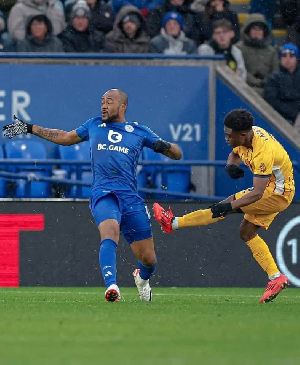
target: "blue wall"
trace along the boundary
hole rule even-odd
[[[13,101],[13,96],[20,103],[24,102],[29,105],[24,108],[26,113],[17,113],[20,118],[32,123],[46,127],[68,130],[74,129],[91,117],[100,114],[101,98],[104,92],[111,88],[119,88],[127,92],[129,97],[128,120],[134,120],[147,125],[163,138],[181,145],[184,150],[185,158],[190,159],[208,159],[208,124],[209,112],[208,85],[209,71],[208,67],[182,67],[140,66],[81,66],[59,65],[0,65],[0,120],[3,125],[11,122],[15,107]],[[49,152],[49,157],[55,157],[55,144],[45,141]],[[31,135],[22,138],[38,138]],[[1,143],[6,143],[2,138]]]
[[[226,85],[224,82],[217,78],[216,83],[216,160],[225,160],[232,149],[225,142],[223,127],[223,120],[227,113],[234,109],[244,108],[253,113],[255,120],[255,124],[265,129],[269,132],[273,134],[276,139],[282,144],[289,154],[292,160],[300,162],[300,151],[291,145],[275,128],[270,125],[256,112],[246,103],[230,89]],[[217,169],[216,176],[216,188],[215,195],[230,195],[237,191],[244,189],[253,185],[252,182],[253,177],[248,168],[246,168],[246,174],[243,179],[235,180],[230,179],[225,173],[223,168]],[[295,169],[296,193],[295,199],[300,199],[300,174]]]

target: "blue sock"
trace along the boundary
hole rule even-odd
[[[102,272],[103,277],[106,287],[106,288],[113,284],[116,284],[116,251],[117,243],[114,241],[110,239],[104,239],[106,240],[101,241],[100,246],[99,257],[99,261]]]
[[[154,273],[156,269],[157,264],[155,262],[155,265],[150,267],[151,266],[147,266],[143,265],[141,261],[138,261],[138,265],[140,270],[140,277],[145,280],[148,280]]]

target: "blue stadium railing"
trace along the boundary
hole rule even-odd
[[[82,181],[82,173],[85,169],[90,168],[90,161],[74,161],[57,159],[37,160],[11,159],[0,159],[0,166],[4,169],[14,166],[23,166],[28,168],[32,167],[32,170],[39,171],[39,166],[43,166],[41,169],[47,166],[53,166],[68,165],[76,167],[76,179],[61,179],[54,175],[50,177],[39,176],[35,176],[34,171],[31,171],[30,174],[21,171],[17,173],[0,170],[0,178],[7,180],[14,180],[21,179],[26,181],[27,190],[31,181],[49,182],[49,183],[73,186],[77,186],[77,194],[78,198],[82,198],[82,186],[91,186],[90,183]],[[156,195],[154,196],[174,197],[178,199],[205,200],[221,200],[227,198],[223,196],[211,196],[171,191],[161,189],[139,188],[138,192],[145,193],[150,196]],[[140,161],[139,165],[149,166],[150,165],[162,166],[162,170],[164,167],[181,166],[200,166],[221,167],[225,167],[226,163],[226,160],[211,161],[209,160],[187,160],[183,161],[170,162],[166,161]],[[293,165],[296,171],[300,172],[300,165],[297,161],[293,161]]]

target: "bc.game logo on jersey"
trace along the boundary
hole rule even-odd
[[[119,133],[112,130],[109,130],[108,136],[108,140],[113,143],[117,143],[121,141],[122,139],[122,134]]]

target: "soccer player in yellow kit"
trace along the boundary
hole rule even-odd
[[[242,161],[247,165],[253,174],[253,187],[239,192],[214,205],[209,209],[199,210],[180,217],[175,217],[171,209],[166,210],[157,203],[153,206],[155,218],[166,233],[170,233],[177,229],[187,227],[207,225],[216,222],[231,213],[244,213],[244,218],[240,227],[240,235],[252,252],[253,256],[263,270],[267,273],[270,280],[260,301],[265,303],[273,300],[288,283],[288,278],[280,272],[265,241],[256,233],[260,227],[267,230],[278,213],[284,210],[290,205],[295,193],[292,164],[287,153],[279,142],[273,136],[263,129],[252,124],[254,120],[251,113],[243,109],[234,109],[224,119],[225,140],[233,149],[229,155],[225,170],[231,178],[236,179],[244,176],[244,171],[238,167]]]

